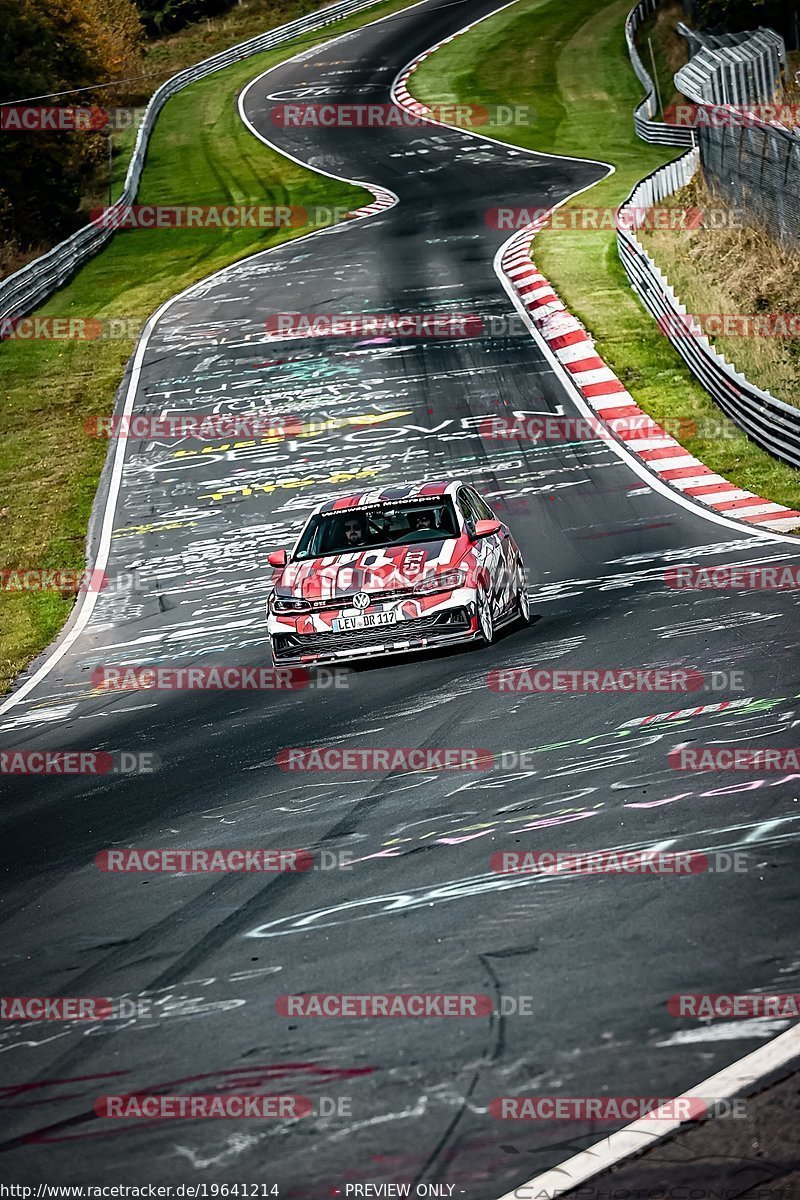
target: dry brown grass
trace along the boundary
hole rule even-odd
[[[785,102],[796,105],[800,103],[800,51],[787,52],[788,67],[785,79],[784,96]]]
[[[47,247],[43,246],[31,248],[23,251],[14,243],[0,243],[0,278],[4,278],[20,269],[29,262],[46,252]]]
[[[671,2],[661,5],[656,11],[655,30],[667,68],[674,74],[688,61],[688,48],[686,40],[675,31],[678,21],[691,25],[679,0],[671,0]]]
[[[779,243],[763,230],[752,227],[734,227],[734,212],[718,197],[711,194],[700,175],[668,202],[676,207],[713,209],[727,217],[718,229],[706,227],[682,231],[642,231],[643,242],[690,313],[771,314],[800,315],[800,277],[797,253]],[[729,336],[712,339],[717,349],[754,383],[782,400],[800,407],[800,339],[784,337]]]
[[[651,39],[655,55],[656,73],[663,105],[667,106],[680,98],[673,81],[674,74],[688,61],[688,47],[685,39],[676,32],[676,26],[679,21],[691,25],[679,0],[668,0],[643,22],[637,35],[637,47],[648,72],[653,73],[648,39]]]

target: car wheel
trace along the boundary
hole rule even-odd
[[[529,624],[531,610],[530,601],[523,569],[518,574],[517,607],[518,617],[521,623],[525,625]]]
[[[488,595],[484,592],[481,592],[478,597],[477,604],[477,611],[479,630],[479,639],[483,644],[487,645],[491,644],[494,638],[494,624],[492,611]]]

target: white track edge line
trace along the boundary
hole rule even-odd
[[[752,537],[796,545],[796,540],[768,530],[738,522],[717,513],[711,509],[696,503],[673,488],[632,452],[626,449],[625,444],[614,436],[603,440],[637,475],[653,489],[687,511],[740,533],[745,532]],[[572,379],[549,346],[544,336],[536,327],[522,301],[517,294],[512,281],[506,277],[500,261],[507,247],[508,241],[496,252],[493,266],[500,282],[568,394],[583,415],[603,422],[602,416],[590,406]]]
[[[796,1026],[756,1051],[731,1065],[694,1088],[692,1094],[697,1094],[698,1088],[727,1086],[728,1091],[716,1096],[721,1099],[742,1089],[748,1081],[752,1083],[800,1053],[800,1026]],[[591,1160],[591,1168],[583,1167],[583,1174],[565,1186],[557,1181],[551,1197],[557,1197],[572,1189],[577,1183],[640,1151],[642,1146],[627,1146],[627,1139],[637,1137],[637,1123],[634,1123],[594,1147],[575,1156],[548,1172],[549,1177],[557,1177],[569,1168],[580,1169],[585,1159]],[[28,694],[62,657],[84,629],[94,608],[98,592],[88,593],[72,628],[38,670],[0,706],[0,715],[6,712]],[[136,392],[133,383],[135,378],[138,384],[145,349],[156,323],[172,304],[196,288],[209,282],[240,262],[256,259],[283,247],[289,243],[283,243],[231,264],[195,283],[169,299],[149,318],[135,351],[134,362],[122,415],[129,415]],[[124,463],[126,443],[121,439],[116,446],[111,481],[104,511],[100,540],[93,570],[102,570],[107,561]],[[558,377],[569,395],[569,376],[533,323],[500,264],[502,255],[519,230],[499,248],[493,262],[495,273],[547,358],[555,368]],[[639,475],[674,502],[712,521],[746,532],[755,537],[763,536],[763,531],[722,518],[693,504],[688,503],[672,489],[665,487],[653,472],[640,470],[640,461],[627,453],[623,453],[621,445],[614,442],[614,449]],[[320,51],[349,34],[382,22],[389,17],[382,17],[321,43],[313,48]],[[527,151],[527,153],[586,162],[597,162],[608,167],[606,178],[616,169],[610,164],[564,155],[552,155],[545,152]],[[577,406],[590,416],[597,415],[587,404],[575,385],[571,385]],[[513,4],[517,0],[512,0],[491,13],[469,24],[449,37],[462,33]],[[330,227],[314,231],[290,241],[295,243],[353,223],[349,221]],[[743,1078],[733,1075],[737,1068],[741,1069],[757,1063],[759,1067],[752,1076]],[[659,1122],[662,1138],[679,1126],[680,1122]],[[342,179],[318,168],[294,159],[300,165],[334,179]],[[559,207],[582,192],[594,186],[593,182],[571,194],[554,207]],[[766,540],[791,543],[795,540],[766,532]],[[546,1186],[548,1176],[540,1176],[521,1187],[537,1185]],[[507,1193],[498,1200],[520,1200],[518,1187],[513,1193]],[[283,66],[307,52],[307,48],[276,65]],[[472,136],[478,137],[497,145],[499,141],[471,131],[466,131]],[[293,158],[257,133],[260,139],[288,158]],[[401,11],[406,12],[428,1],[419,0]],[[394,98],[394,90],[403,72],[401,71],[391,86],[390,95]],[[239,96],[239,112],[244,94],[256,80],[252,80]],[[357,182],[368,190],[373,190],[369,184],[343,179],[343,182]],[[605,1160],[601,1166],[597,1163],[604,1152]],[[384,188],[385,193],[393,195],[388,188]],[[652,1135],[655,1122],[649,1126]],[[400,199],[395,194],[395,204]],[[444,124],[432,120],[432,124]],[[250,121],[244,121],[251,128]]]
[[[515,152],[540,157],[590,164],[595,163],[606,168],[606,178],[617,171],[615,166],[602,160],[535,150],[483,134],[471,129],[465,129],[461,126],[442,121],[428,115],[420,115],[419,119],[438,126],[456,131],[483,140],[496,147],[502,147]],[[427,57],[478,25],[513,6],[518,0],[508,0],[497,8],[481,17],[475,19],[438,42],[411,60],[400,70],[390,86],[390,98],[402,108],[408,109],[408,105],[398,98],[397,89],[405,84],[412,73]],[[578,190],[554,207],[557,207],[596,184],[592,183]],[[412,96],[412,102],[425,106],[423,102]]]
[[[36,671],[0,705],[1,716],[28,695],[62,658],[84,630],[95,606],[98,592],[88,593],[71,629]],[[130,414],[135,392],[132,388],[134,373],[137,380],[141,372],[141,359],[155,324],[173,303],[243,261],[252,260],[281,248],[286,242],[231,264],[193,284],[165,302],[148,320],[134,356],[134,365],[122,415]],[[656,490],[691,511],[713,521],[757,537],[762,536],[762,530],[717,516],[710,511],[688,502],[674,490],[663,485],[652,471],[642,472],[639,460],[630,454],[622,453],[620,444],[613,441],[615,452]],[[103,570],[108,560],[114,516],[120,488],[125,446],[118,443],[104,513],[99,546],[92,570]],[[268,69],[251,81],[238,96],[238,108],[246,126],[265,144],[295,163],[324,176],[373,190],[369,183],[337,176],[318,167],[313,167],[276,146],[256,130],[242,112],[242,103],[249,88],[272,71],[309,52],[307,48]],[[498,263],[498,258],[520,231],[516,231],[500,248],[493,263],[496,274],[567,390],[563,367],[533,324]],[[526,154],[578,162],[597,163],[607,168],[606,178],[615,171],[614,165],[603,161],[530,150],[469,130],[461,130],[470,136]],[[352,34],[390,19],[397,14],[392,13],[344,32],[314,47],[314,51],[320,51]],[[517,0],[509,0],[490,13],[469,23],[449,36],[448,41],[513,5]],[[368,219],[377,214],[369,214],[292,239],[296,242],[353,224],[355,220]],[[400,104],[394,91],[419,60],[419,55],[399,71],[390,88],[390,97]],[[573,384],[574,398],[585,415],[596,416]],[[567,196],[552,208],[556,209],[595,185],[591,183]],[[766,540],[792,543],[794,539],[766,531]],[[407,12],[429,1],[418,0],[400,11]],[[425,121],[447,128],[459,128],[427,117]],[[444,40],[431,47],[427,54],[446,44]],[[385,193],[393,195],[397,204],[399,198],[387,188],[381,188]]]
[[[193,283],[166,301],[148,318],[134,352],[132,369],[121,416],[128,416],[132,409],[141,372],[143,359],[151,335],[158,321],[173,304],[233,268],[279,250],[285,246],[351,226],[357,221],[371,218],[378,213],[371,213],[348,219],[331,226],[321,228],[237,260]],[[0,705],[0,717],[17,705],[48,675],[74,644],[86,628],[96,604],[99,592],[85,592],[78,611],[72,614],[72,625],[32,675],[10,693]],[[115,448],[111,477],[104,507],[98,547],[91,570],[102,571],[107,564],[111,546],[111,536],[121,484],[127,440],[119,439]],[[261,136],[245,118],[245,124],[261,141],[297,164],[329,178],[363,187],[378,198],[371,185],[363,181],[340,177],[295,158]],[[352,34],[395,17],[398,13],[391,13],[343,32],[311,48],[318,52]],[[286,65],[310,51],[308,46],[263,72],[239,93],[239,102],[250,86],[270,72]],[[399,11],[406,12],[430,1],[417,0]],[[396,204],[399,199],[389,188],[380,188],[385,194],[393,196]]]
[[[570,1192],[581,1184],[627,1159],[640,1154],[683,1126],[690,1127],[701,1122],[651,1118],[634,1122],[543,1173],[521,1184],[515,1190],[503,1194],[498,1200],[553,1200]],[[800,1023],[680,1095],[677,1099],[701,1098],[717,1100],[730,1099],[800,1055]]]

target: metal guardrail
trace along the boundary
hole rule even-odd
[[[622,207],[617,239],[619,255],[632,286],[694,375],[719,406],[753,441],[776,457],[800,469],[800,409],[789,405],[751,383],[729,363],[691,323],[686,310],[655,263],[638,240],[635,230],[646,222],[647,210],[687,184],[696,172],[700,159],[699,149],[693,148],[687,154],[659,169],[638,183]]]
[[[689,128],[679,127],[653,120],[657,111],[655,88],[651,77],[644,65],[636,47],[635,39],[636,33],[643,21],[657,9],[661,0],[642,0],[628,14],[625,24],[625,35],[630,59],[634,70],[646,93],[644,100],[635,108],[633,117],[636,134],[642,140],[650,144],[689,147],[695,144],[694,131]]]
[[[333,4],[234,46],[174,75],[156,90],[145,109],[120,197],[104,212],[104,225],[87,224],[50,250],[0,282],[0,318],[23,317],[61,286],[114,235],[114,222],[121,220],[127,207],[134,202],[142,172],[149,140],[159,113],[169,99],[186,86],[239,61],[292,39],[300,34],[320,29],[375,4],[378,0],[338,0]]]
[[[716,105],[744,105],[768,102],[778,93],[782,84],[782,72],[786,66],[786,51],[783,38],[773,30],[761,26],[758,30],[718,36],[702,34],[679,22],[676,31],[687,40],[691,59],[675,76],[676,84],[686,97],[692,98],[691,92]]]

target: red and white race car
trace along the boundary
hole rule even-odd
[[[497,629],[514,620],[529,621],[529,602],[522,554],[509,531],[471,487],[457,480],[401,485],[323,502],[312,512],[291,552],[281,550],[270,553],[267,560],[276,569],[267,609],[272,652],[275,664],[308,664],[409,652],[461,642],[491,642]]]

